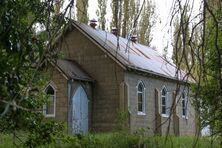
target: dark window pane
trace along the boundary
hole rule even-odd
[[[142,103],[138,103],[138,111],[142,112],[143,110]]]
[[[165,96],[166,94],[166,89],[164,87],[162,90],[162,95]]]
[[[141,111],[142,113],[143,109],[143,97],[142,93],[138,93],[138,111]]]
[[[141,112],[143,111],[143,107],[144,99],[143,101],[144,97],[143,95],[144,91],[144,87],[142,83],[139,83],[138,88],[138,99],[137,97],[138,101],[137,99],[138,103],[138,111]]]
[[[54,89],[49,85],[46,89],[46,94],[54,95]]]
[[[138,86],[138,91],[143,92],[143,85],[140,83]]]
[[[186,103],[185,105],[186,101],[185,103],[185,97],[183,92],[182,97],[182,115],[185,116],[186,116]]]
[[[142,104],[142,98],[143,100],[142,95],[141,93],[140,93],[138,93],[138,102],[141,102]]]
[[[164,97],[162,97],[162,105],[166,105],[166,98]]]
[[[183,108],[182,111],[182,115],[184,115],[185,117],[186,113],[185,108]]]
[[[166,106],[162,106],[162,114],[166,114]]]
[[[185,100],[182,100],[182,107],[185,108]]]

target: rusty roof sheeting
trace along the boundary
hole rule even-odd
[[[185,72],[181,71],[182,70],[178,71],[176,67],[172,62],[168,61],[161,56],[156,50],[144,45],[138,43],[134,43],[131,41],[125,38],[119,37],[119,43],[118,45],[117,37],[111,33],[98,29],[94,29],[88,25],[77,22],[75,22],[72,24],[86,33],[86,34],[97,42],[104,48],[113,56],[117,58],[121,63],[127,67],[148,72],[165,77],[176,80],[187,80],[183,78],[185,77]]]

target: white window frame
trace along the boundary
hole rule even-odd
[[[161,116],[164,117],[169,117],[169,111],[168,113],[169,107],[168,109],[169,105],[169,104],[168,100],[169,102],[168,97],[168,92],[166,86],[163,86],[161,90],[161,101],[160,99],[161,107]],[[163,108],[162,99],[164,97],[165,97],[165,106],[164,104],[166,112],[167,113],[163,113],[162,106]],[[162,92],[163,92],[164,89],[166,92],[165,96],[163,96]]]
[[[43,115],[46,117],[55,117],[56,113],[56,94],[57,90],[56,89],[52,84],[48,84],[45,88],[44,90],[45,94],[48,87],[52,87],[52,88],[54,91],[54,95],[50,95],[50,97],[53,96],[54,102],[54,107],[53,114],[47,114],[46,111],[46,104],[43,105]]]
[[[182,92],[181,97],[181,102],[182,114],[182,118],[188,119],[188,100],[187,93],[186,92]],[[185,116],[183,113],[183,109],[185,109]],[[185,105],[184,107],[183,105],[183,100]],[[184,98],[183,96],[184,93]]]
[[[137,88],[137,105],[136,103],[137,107],[137,115],[146,115],[145,110],[145,101],[146,103],[145,98],[145,88],[146,90],[144,83],[140,80],[137,85],[136,90]],[[142,93],[142,111],[139,111],[138,108],[138,94],[141,93]],[[140,84],[142,85],[143,89],[143,91],[142,92],[138,90],[138,88]]]

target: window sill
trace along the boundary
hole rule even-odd
[[[189,118],[186,116],[182,115],[182,118],[187,120]]]
[[[161,114],[162,117],[168,118],[170,116],[166,114]]]
[[[43,115],[47,118],[55,118],[55,115]]]
[[[143,112],[137,112],[137,115],[147,115]]]

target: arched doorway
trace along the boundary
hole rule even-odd
[[[76,90],[74,95],[72,99],[73,103],[73,105],[72,128],[74,133],[84,133],[88,132],[88,100],[87,95],[82,86],[79,86]]]

